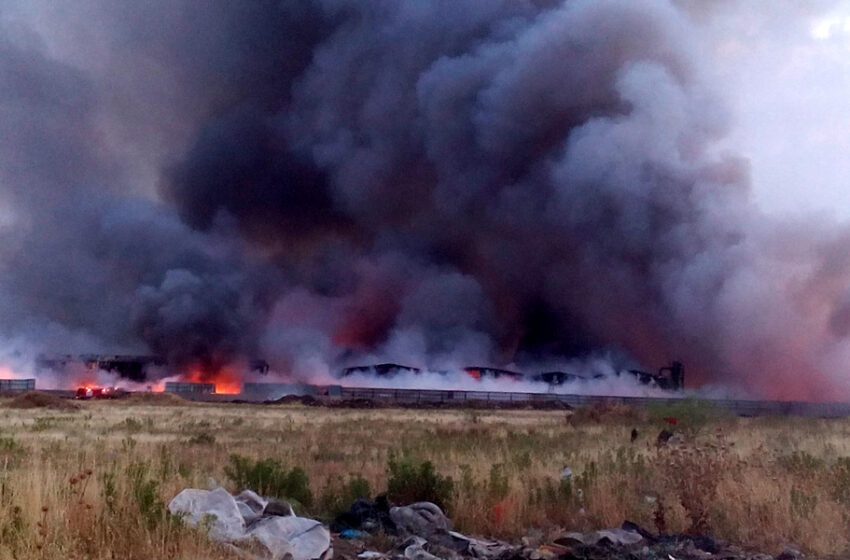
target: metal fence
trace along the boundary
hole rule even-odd
[[[215,395],[215,384],[208,383],[166,382],[165,392],[176,393],[191,400],[223,402],[236,401],[259,402],[269,399],[269,391],[277,392],[272,398],[277,398],[283,394],[315,395],[321,398],[363,399],[404,403],[517,403],[532,406],[536,404],[558,402],[573,406],[582,406],[603,403],[618,403],[642,407],[675,403],[679,398],[622,397],[545,393],[500,392],[480,391],[365,388],[277,384],[246,384],[240,395]],[[710,400],[714,405],[739,415],[748,416],[801,416],[826,418],[850,416],[850,403],[818,403],[794,401],[716,400]],[[35,379],[0,379],[0,391],[25,391],[35,389]],[[73,396],[73,391],[49,391],[62,396]]]
[[[462,403],[466,402],[513,403],[526,403],[532,406],[536,403],[559,402],[572,406],[580,406],[604,403],[618,403],[642,407],[675,403],[678,398],[633,397],[621,397],[543,393],[492,392],[478,391],[428,390],[402,389],[359,388],[341,387],[340,396],[346,399],[363,399],[407,402]],[[716,406],[742,416],[764,416],[775,415],[784,416],[839,417],[850,416],[850,403],[817,403],[794,401],[715,400],[709,401]]]

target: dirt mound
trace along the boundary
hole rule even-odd
[[[71,400],[54,395],[38,391],[28,391],[14,397],[6,406],[10,408],[24,409],[41,408],[63,409],[64,410],[77,409],[80,407]]]
[[[190,402],[173,393],[157,392],[132,392],[127,394],[120,399],[122,403],[129,404],[158,405],[188,405]]]
[[[302,402],[303,396],[299,395],[286,395],[282,397],[271,401],[266,401],[270,404],[278,404],[282,405],[295,404],[301,404]]]
[[[265,401],[265,404],[285,405],[300,404],[307,406],[321,406],[324,404],[318,399],[311,395],[286,395],[278,399],[271,401]]]

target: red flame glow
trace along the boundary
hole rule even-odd
[[[182,376],[183,380],[188,382],[203,383],[213,383],[215,386],[215,394],[239,394],[241,391],[241,379],[234,368],[230,366],[226,366],[221,368],[214,372],[205,371],[199,367],[191,367],[188,372]]]

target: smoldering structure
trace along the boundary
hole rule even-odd
[[[142,388],[146,382],[160,378],[169,379],[159,388],[168,392],[189,392],[237,394],[242,393],[260,394],[270,388],[298,391],[299,384],[277,382],[269,379],[270,364],[262,359],[253,359],[243,365],[238,381],[227,375],[222,379],[218,372],[182,371],[178,364],[170,364],[162,356],[100,355],[89,354],[67,355],[39,355],[35,361],[35,373],[66,380],[65,388],[75,385],[84,392],[99,387],[98,378],[104,374],[123,389],[130,381],[130,387]],[[539,391],[551,391],[563,385],[576,389],[582,384],[606,378],[601,373],[588,378],[580,373],[559,371],[535,372],[520,372],[490,367],[468,366],[456,371],[424,371],[418,368],[392,363],[382,363],[347,367],[340,372],[335,384],[350,385],[353,378],[355,387],[363,383],[380,385],[382,381],[404,377],[412,385],[445,384],[459,374],[462,381],[473,379],[479,381],[503,381],[505,391],[515,390],[520,382]],[[632,375],[639,384],[668,391],[681,391],[684,387],[684,366],[679,362],[674,362],[671,367],[661,368],[657,374],[636,370],[615,373]],[[25,384],[20,387],[34,388],[35,379],[27,379],[33,386]],[[172,381],[182,377],[189,377],[192,381]],[[152,390],[152,386],[147,384],[147,390]],[[221,382],[221,387],[217,389],[217,382]]]
[[[35,373],[44,372],[61,375],[73,372],[88,372],[93,374],[101,372],[114,374],[117,378],[137,383],[141,383],[154,379],[158,376],[172,377],[181,375],[181,363],[170,364],[165,357],[153,355],[97,355],[93,354],[71,355],[42,355],[35,357]],[[269,363],[262,359],[252,359],[242,366],[244,370],[253,374],[264,375],[269,373]],[[214,372],[210,372],[210,378],[214,377]]]
[[[848,265],[841,248],[848,233],[774,224],[751,206],[746,162],[715,150],[731,120],[708,78],[698,19],[687,3],[634,0],[391,2],[372,0],[149,2],[128,7],[104,0],[86,0],[82,5],[8,0],[0,36],[0,174],[0,301],[2,346],[25,352],[98,352],[160,356],[168,362],[213,373],[236,360],[264,355],[274,370],[307,379],[352,363],[398,362],[435,370],[475,363],[501,370],[604,354],[619,356],[618,370],[682,358],[695,385],[711,381],[745,386],[771,396],[817,397],[840,382],[830,374],[846,354]]]

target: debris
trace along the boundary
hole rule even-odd
[[[635,428],[633,428],[631,432],[631,434],[630,441],[633,443],[637,440],[639,433],[637,429]]]
[[[338,533],[346,529],[353,529],[375,534],[382,530],[387,534],[393,535],[397,533],[395,525],[390,517],[388,500],[385,495],[379,495],[374,502],[363,499],[358,499],[353,503],[348,511],[337,516],[332,525],[332,529]]]
[[[801,560],[806,557],[796,548],[790,545],[786,545],[782,553],[778,556],[777,556],[776,560]]]
[[[369,535],[368,533],[354,529],[345,529],[339,532],[340,538],[349,539],[366,539]]]
[[[245,535],[245,521],[233,497],[222,487],[211,491],[196,489],[186,489],[177,494],[168,505],[168,510],[173,514],[184,514],[183,520],[194,526],[202,523],[208,525],[210,537],[218,541],[226,542],[236,540]]]
[[[245,490],[235,497],[237,504],[242,504],[249,508],[252,513],[259,515],[263,513],[266,507],[269,502],[250,490]]]
[[[555,544],[557,544],[568,547],[578,544],[585,544],[583,535],[581,533],[573,532],[568,532],[559,538],[554,540]]]
[[[274,499],[270,499],[262,512],[266,516],[296,516],[292,507],[288,502]]]
[[[575,532],[568,532],[558,539],[555,540],[555,544],[566,546],[570,546],[579,544],[591,546],[629,546],[645,540],[638,532],[627,530],[620,528],[612,528],[584,534]]]
[[[288,503],[272,499],[268,500],[247,489],[234,498],[222,487],[212,490],[186,489],[177,494],[168,505],[169,512],[179,516],[190,525],[208,528],[210,539],[235,546],[240,556],[265,560],[281,560],[286,557],[295,560],[329,560],[332,554],[330,531],[320,522],[309,518],[297,517]],[[247,551],[256,549],[256,543],[260,543],[267,553],[258,557]]]
[[[427,539],[428,543],[432,548],[446,550],[466,556],[478,558],[498,558],[515,547],[499,541],[480,539],[470,537],[454,531],[448,531],[440,529],[436,531]]]
[[[268,502],[251,490],[245,490],[234,498],[246,524],[248,524],[262,516]]]
[[[294,560],[329,559],[332,555],[329,531],[318,521],[311,519],[293,516],[271,516],[262,518],[251,525],[243,540],[257,539],[270,553],[272,559],[284,559],[289,555]]]
[[[393,547],[389,552],[364,551],[362,541],[335,541],[340,549],[352,548],[351,552],[342,552],[341,557],[348,560],[356,556],[360,560],[628,560],[772,560],[772,556],[747,553],[736,547],[718,543],[711,535],[673,534],[654,535],[633,522],[626,521],[619,527],[584,533],[566,532],[552,542],[543,542],[544,532],[533,530],[516,544],[467,536],[451,529],[451,522],[434,503],[422,502],[389,509],[389,515],[397,528],[399,535],[392,537]],[[348,521],[356,524],[375,515],[376,504],[359,499],[346,514]],[[805,560],[795,548],[787,547],[777,560]],[[363,532],[346,526],[340,533],[340,538],[356,539],[367,535]]]
[[[382,558],[386,558],[386,555],[382,553],[374,551],[365,551],[357,555],[357,558],[364,560],[374,560]]]
[[[595,532],[594,535],[597,540],[594,544],[601,544],[619,546],[627,546],[641,542],[643,538],[640,534],[622,529],[608,529]]]
[[[542,554],[545,557],[551,554],[553,556],[558,557],[566,555],[569,551],[569,548],[562,546],[554,544],[548,545],[542,545],[538,549]]]
[[[565,465],[562,469],[561,471],[561,475],[560,475],[562,480],[567,480],[571,479],[572,475],[572,470],[569,466]]]
[[[450,521],[436,504],[429,502],[419,502],[406,506],[394,507],[389,510],[390,519],[401,533],[426,538],[439,529],[450,531],[452,527]]]
[[[404,558],[408,560],[440,560],[440,558],[428,552],[424,548],[423,543],[412,543],[404,549]]]
[[[622,530],[628,531],[636,533],[642,537],[647,540],[652,540],[653,538],[651,534],[647,531],[638,525],[630,521],[626,520],[621,526]]]

